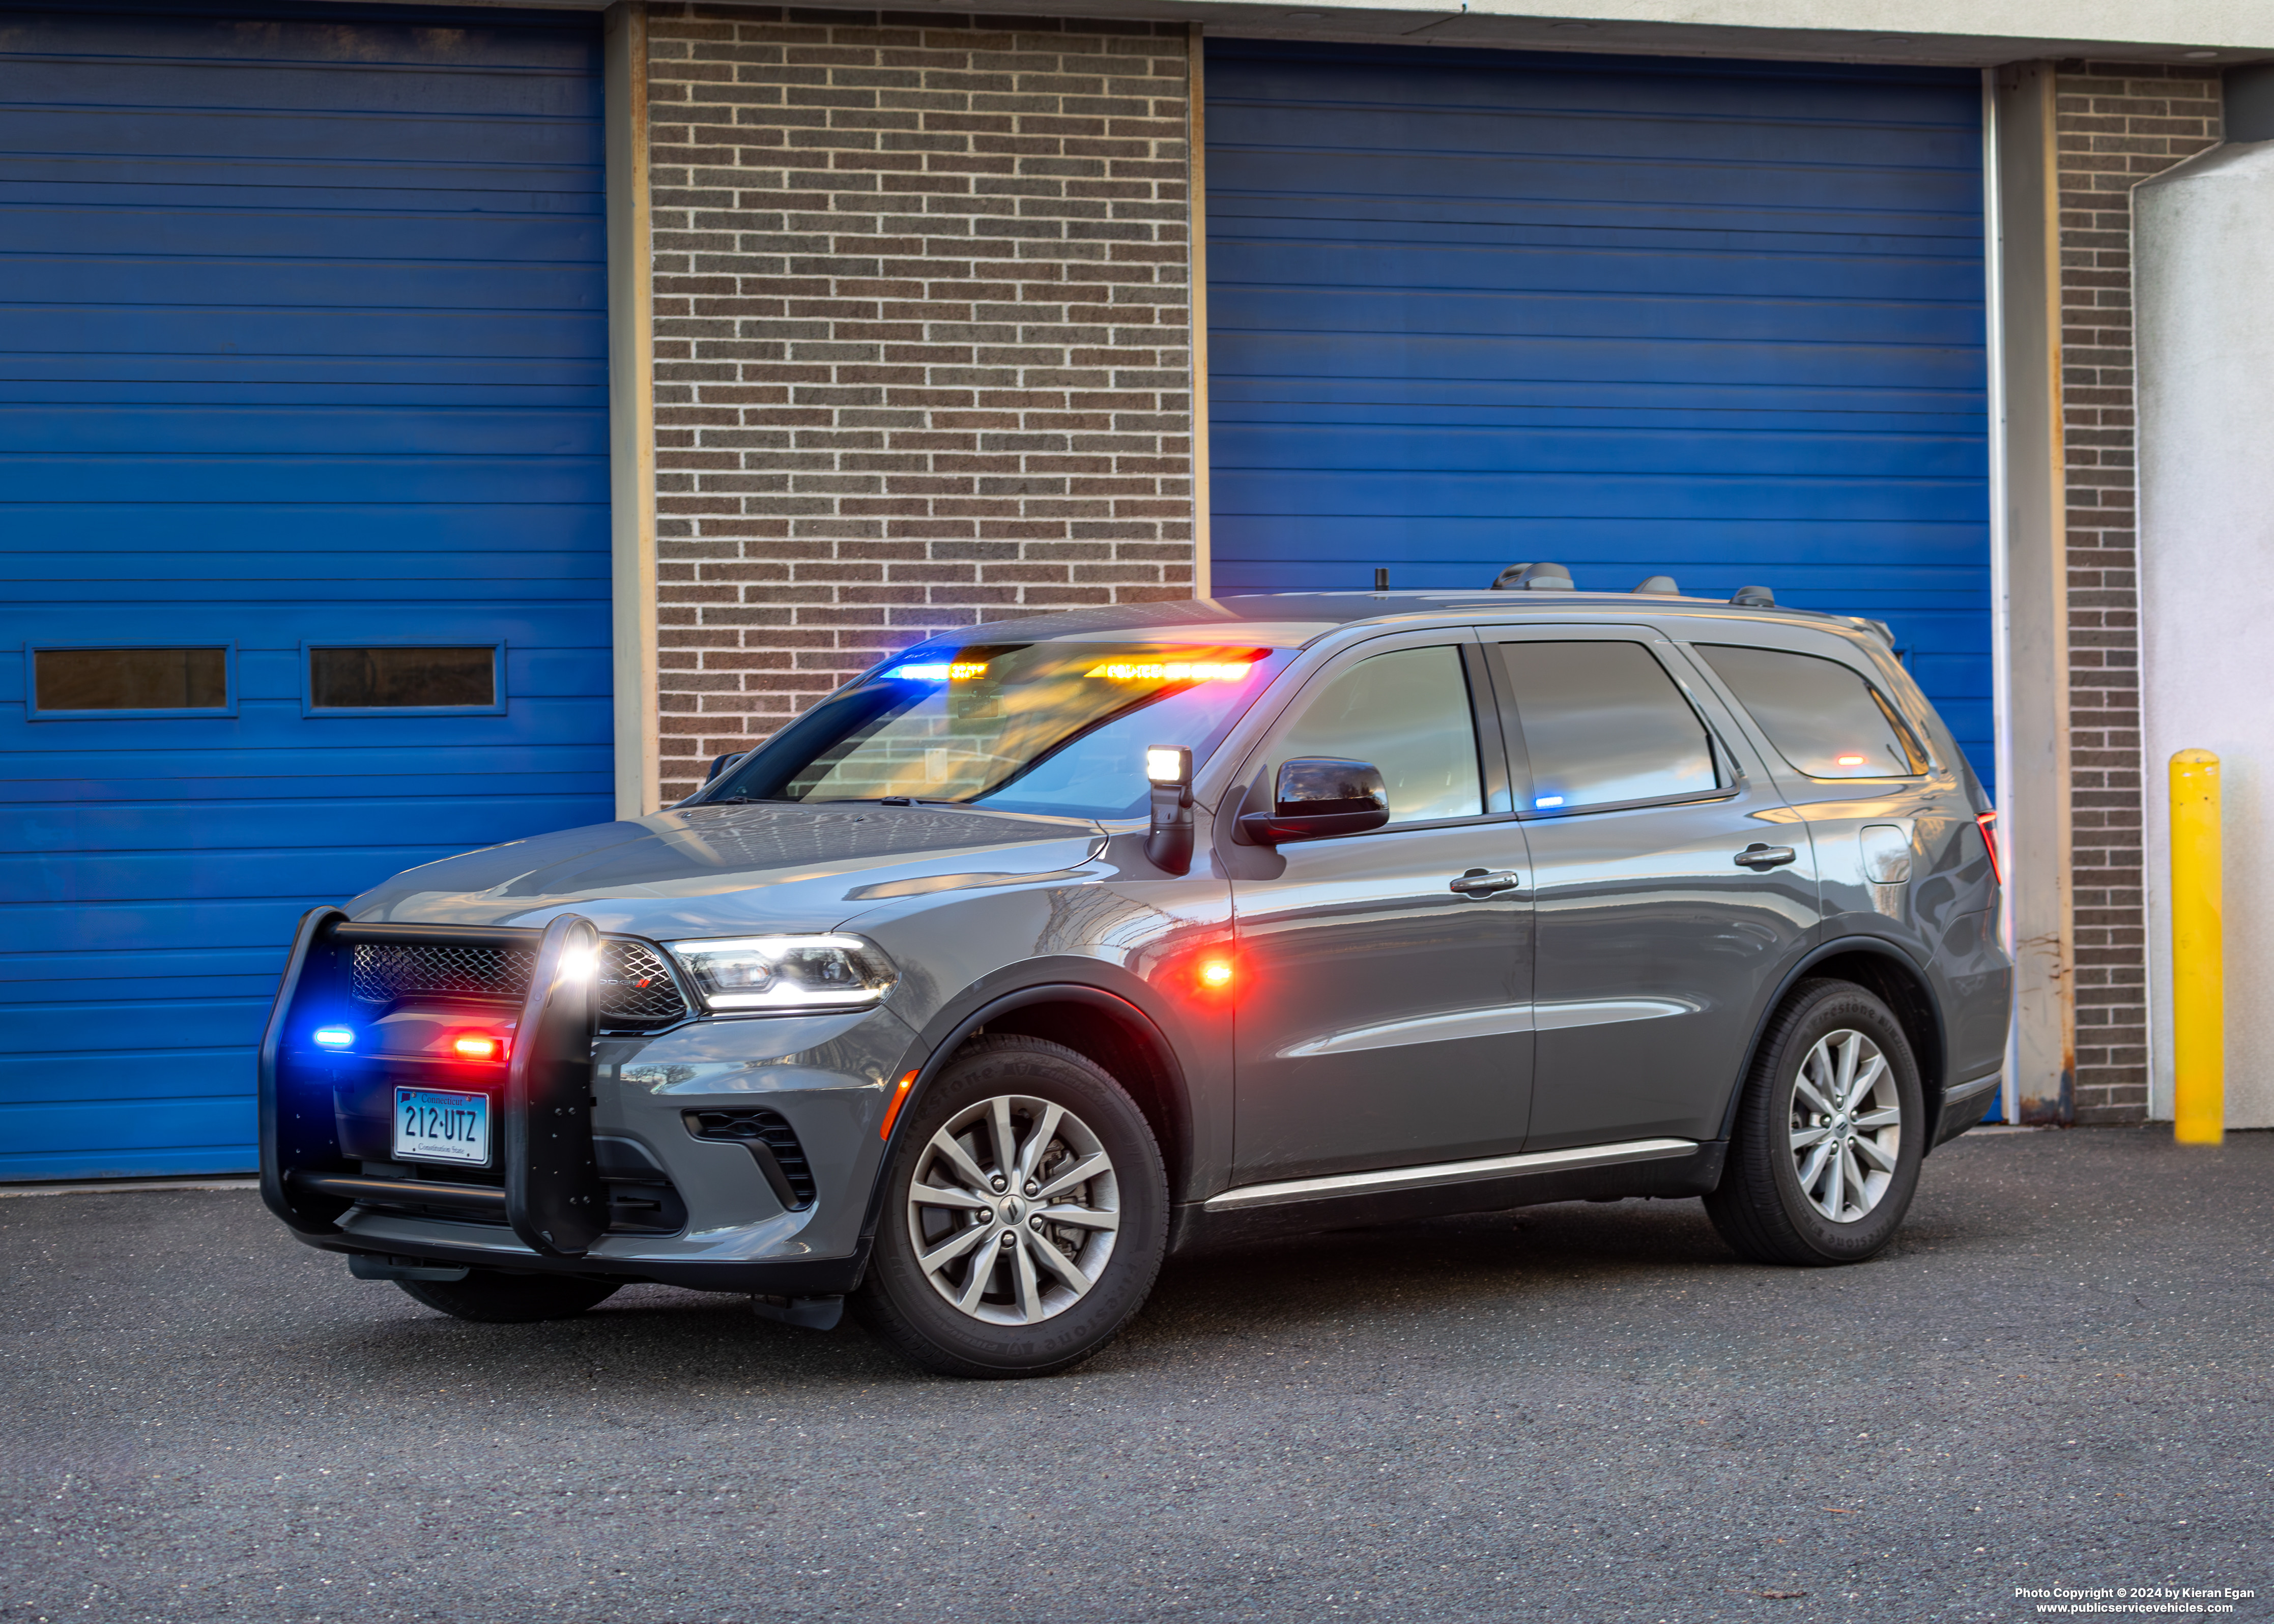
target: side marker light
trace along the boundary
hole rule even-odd
[[[1535,799],[1535,808],[1560,808],[1565,804],[1565,797],[1558,795],[1539,797]]]
[[[1209,989],[1222,989],[1230,986],[1234,977],[1234,966],[1229,959],[1213,959],[1202,962],[1198,977],[1201,985]]]
[[[900,1079],[884,1117],[880,1131],[880,1139],[888,1139],[894,1123],[919,1074],[918,1071],[911,1070]]]
[[[1835,757],[1835,764],[1844,767],[1861,766],[1866,764],[1867,758],[1861,755],[1849,754]]]
[[[312,1041],[319,1047],[334,1050],[343,1050],[351,1048],[354,1041],[354,1029],[343,1026],[326,1026],[315,1029],[312,1034]]]

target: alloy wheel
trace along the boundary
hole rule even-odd
[[[935,1290],[961,1313],[994,1325],[1033,1325],[1061,1313],[1082,1299],[1103,1273],[1116,1246],[1120,1216],[1119,1192],[1112,1163],[1096,1133],[1075,1114],[1050,1101],[1019,1094],[980,1100],[955,1115],[933,1135],[917,1160],[907,1192],[907,1221],[918,1266]]]
[[[1836,1223],[1853,1223],[1877,1207],[1893,1181],[1900,1158],[1901,1113],[1896,1076],[1879,1046],[1863,1032],[1844,1028],[1825,1034],[1811,1047],[1798,1071],[1791,1100],[1788,1144],[1801,1190],[1818,1214]]]

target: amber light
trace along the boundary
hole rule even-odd
[[[911,1070],[900,1079],[884,1117],[880,1131],[880,1139],[888,1139],[894,1124],[919,1074],[918,1071]]]
[[[453,1041],[452,1047],[456,1054],[463,1060],[494,1061],[503,1058],[505,1051],[504,1041],[495,1035],[470,1034],[458,1036]]]
[[[1863,755],[1841,755],[1835,758],[1836,764],[1842,766],[1860,766],[1866,763],[1867,758]]]

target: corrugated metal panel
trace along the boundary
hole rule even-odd
[[[1965,71],[1211,41],[1206,90],[1214,581],[1222,591],[1367,588],[1380,564],[1400,587],[1480,588],[1506,562],[1547,559],[1572,566],[1582,588],[1624,590],[1660,571],[1702,596],[1762,582],[1784,603],[1885,618],[1985,779],[1991,765],[1986,396],[1978,77]]]
[[[224,1170],[252,1163],[252,1052],[295,917],[408,866],[471,846],[611,816],[602,153],[597,27],[591,19],[340,9],[316,15],[0,14],[0,744],[7,753],[0,815],[0,1179]],[[221,643],[234,647],[234,716],[26,719],[26,643]],[[312,717],[304,714],[304,644],[368,641],[505,644],[502,714]]]

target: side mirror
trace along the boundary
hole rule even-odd
[[[1380,771],[1371,763],[1325,758],[1294,758],[1279,766],[1271,812],[1245,814],[1238,820],[1242,830],[1257,843],[1267,845],[1367,832],[1383,827],[1390,820],[1386,786]]]
[[[742,759],[749,752],[731,752],[716,756],[712,762],[704,780],[705,785],[714,781],[728,768]]]
[[[1191,749],[1180,747],[1149,747],[1146,752],[1146,771],[1150,787],[1150,820],[1145,847],[1147,859],[1167,874],[1182,875],[1189,872],[1193,846],[1193,824],[1190,789],[1192,772]]]

